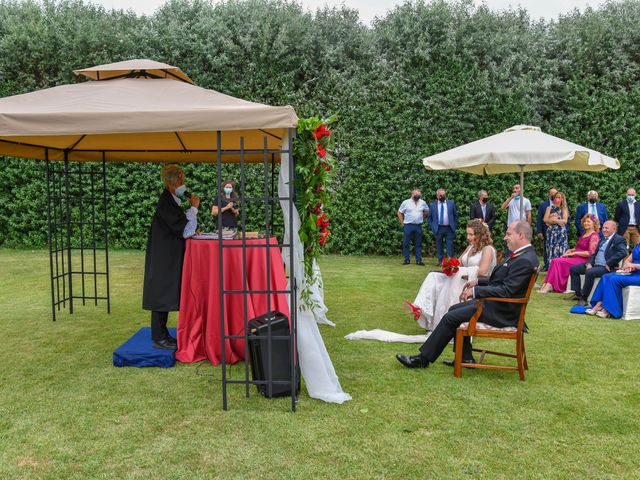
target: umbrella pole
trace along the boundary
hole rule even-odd
[[[521,221],[525,220],[525,213],[523,208],[524,200],[524,165],[520,165],[520,184],[521,188],[520,201],[520,219]]]

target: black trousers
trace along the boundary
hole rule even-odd
[[[469,301],[453,305],[443,317],[438,325],[430,335],[420,349],[421,355],[431,363],[435,362],[446,347],[451,339],[455,338],[456,329],[463,323],[469,321],[476,311],[476,300]],[[468,360],[472,358],[472,349],[470,337],[465,337],[464,340],[462,354],[463,359]]]
[[[168,312],[152,311],[151,314],[151,335],[153,341],[160,341],[169,338],[169,333],[167,328]]]
[[[570,266],[571,289],[575,292],[576,295],[586,300],[590,295],[595,279],[609,272],[604,266],[593,266],[586,270],[586,263]],[[585,276],[584,285],[581,287],[580,276],[584,274]]]

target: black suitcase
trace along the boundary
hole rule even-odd
[[[268,385],[264,384],[257,385],[259,392],[267,398],[291,395],[291,377],[290,330],[288,317],[283,313],[276,311],[272,311],[248,321],[249,333],[249,346],[252,375],[254,381],[269,381],[268,374],[268,333],[268,325],[271,324],[271,335],[284,338],[271,338],[271,381],[286,381],[290,384],[271,384],[271,395],[269,395]],[[300,391],[300,375],[296,370],[296,394]],[[257,336],[264,336],[264,338],[254,338]]]

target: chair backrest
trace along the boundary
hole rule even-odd
[[[519,332],[523,331],[524,325],[524,321],[527,307],[530,297],[532,291],[536,282],[539,271],[539,267],[536,267],[531,274],[531,278],[524,297],[525,301],[523,304],[520,314],[517,327]]]

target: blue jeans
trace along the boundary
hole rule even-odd
[[[447,255],[449,257],[454,257],[454,232],[450,226],[439,225],[436,234],[435,232],[436,251],[438,262],[441,263],[444,257],[444,243],[446,243]]]
[[[423,233],[421,224],[404,224],[403,249],[404,262],[410,262],[410,242],[413,241],[415,250],[416,263],[422,262],[422,241]]]

